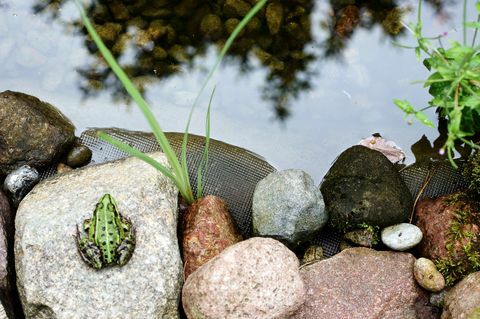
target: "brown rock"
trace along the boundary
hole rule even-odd
[[[183,251],[184,273],[185,278],[206,262],[217,255],[227,247],[242,240],[241,236],[236,229],[234,222],[227,209],[224,201],[217,197],[209,195],[196,201],[189,206],[183,217],[182,229],[183,233],[182,246]]]
[[[9,91],[0,93],[0,175],[7,173],[26,164],[35,167],[46,165],[57,159],[64,154],[64,153],[74,141],[74,126],[68,119],[53,106],[27,94]]]
[[[9,275],[8,252],[9,249],[8,244],[13,244],[13,235],[14,231],[13,226],[13,213],[6,195],[0,190],[0,295],[6,311],[12,314],[15,302],[13,286],[11,282],[13,275]]]
[[[294,253],[278,241],[268,238],[255,237],[231,246],[196,271],[186,280],[182,293],[182,300],[186,315],[190,319],[246,318],[265,319],[287,319],[305,300],[305,289],[298,269],[299,262]]]
[[[415,261],[414,267],[414,276],[417,281],[417,283],[425,289],[431,292],[438,292],[445,288],[445,280],[442,274],[438,271],[436,267],[432,261],[426,258],[420,258]]]
[[[478,207],[478,203],[468,200],[462,193],[456,193],[439,197],[435,199],[425,199],[419,202],[416,207],[415,213],[417,221],[416,223],[424,235],[422,242],[418,245],[421,256],[428,258],[435,261],[437,267],[444,276],[448,287],[463,277],[476,270],[476,264],[480,263],[480,257],[478,256],[480,241],[480,212]]]
[[[300,270],[306,286],[307,300],[300,308],[292,318],[299,319],[312,319],[316,318],[327,319],[347,318],[351,319],[378,318],[390,318],[415,319],[419,308],[418,299],[426,299],[425,293],[416,285],[412,271],[415,258],[409,253],[390,252],[384,251],[380,252],[367,248],[352,248],[343,251],[329,259],[321,261]]]
[[[441,317],[443,319],[453,319],[460,318],[473,319],[480,318],[480,272],[476,272],[469,275],[452,288],[445,296],[444,305],[444,310]]]

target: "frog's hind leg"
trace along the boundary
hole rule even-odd
[[[76,235],[77,247],[81,257],[86,263],[96,269],[102,268],[101,252],[99,248],[91,241],[88,238],[85,234],[80,232],[78,225],[77,226],[77,233]]]
[[[135,248],[135,233],[136,231],[134,226],[130,224],[130,227],[126,233],[126,237],[124,239],[120,244],[117,249],[117,264],[121,266],[125,265],[130,259],[132,255]]]

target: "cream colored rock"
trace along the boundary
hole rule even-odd
[[[434,263],[429,259],[423,257],[416,260],[414,264],[414,276],[418,284],[428,291],[434,292],[438,292],[445,288],[445,280],[443,276],[437,269]]]

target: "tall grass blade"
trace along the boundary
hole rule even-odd
[[[210,140],[210,118],[211,106],[215,92],[216,87],[215,86],[211,94],[208,106],[207,111],[205,126],[205,141],[204,150],[200,164],[197,171],[197,195],[196,193],[197,198],[203,197],[203,191],[204,185],[203,178],[206,171],[208,167],[208,155]]]

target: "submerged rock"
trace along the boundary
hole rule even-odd
[[[265,319],[280,318],[288,318],[305,300],[305,289],[298,270],[299,264],[295,254],[278,241],[272,239],[256,237],[239,243],[229,247],[188,277],[183,288],[182,297],[183,306],[189,319],[245,318]]]
[[[177,191],[172,182],[151,166],[135,157],[118,161],[79,169],[53,177],[38,184],[23,200],[17,212],[15,242],[15,261],[18,289],[26,318],[178,318],[178,303],[182,280],[182,267],[177,236]],[[86,265],[79,254],[74,236],[78,225],[91,216],[100,197],[107,192],[113,196],[122,215],[130,219],[136,230],[136,247],[130,260],[124,267],[114,266],[98,271]],[[169,165],[162,153],[153,153],[149,155],[164,165]]]
[[[303,171],[295,169],[291,169],[282,171],[271,173],[257,184],[254,192],[252,206],[252,217],[253,233],[258,236],[271,237],[275,238],[285,243],[291,247],[296,247],[297,245],[310,239],[327,223],[328,216],[325,210],[322,195],[318,189],[314,184],[313,179]]]
[[[444,301],[444,310],[441,319],[453,319],[460,318],[473,319],[480,318],[480,272],[475,272],[466,277],[451,289],[446,295]]]
[[[480,208],[478,203],[470,200],[462,193],[456,193],[439,197],[435,199],[424,199],[417,204],[415,212],[417,221],[416,224],[422,230],[424,237],[419,246],[419,251],[422,256],[435,261],[436,266],[443,275],[446,281],[447,286],[451,286],[457,281],[472,272],[480,270],[480,257],[479,253],[480,241]]]
[[[443,276],[437,269],[434,263],[430,260],[424,257],[417,259],[414,265],[414,275],[417,283],[425,289],[431,292],[438,292],[445,288],[445,280]]]
[[[39,182],[40,178],[39,173],[35,169],[28,166],[29,165],[25,165],[11,172],[6,178],[4,182],[4,189],[8,192],[11,197],[13,204],[17,206],[27,193]]]
[[[24,165],[29,165],[35,167],[47,165],[61,157],[68,149],[74,140],[74,126],[60,111],[53,106],[27,94],[9,91],[0,93],[0,138],[0,175],[5,174]]]
[[[412,196],[400,175],[390,161],[380,153],[362,146],[352,146],[339,156],[326,175],[321,185],[321,190],[325,201],[326,209],[330,214],[330,222],[334,228],[343,231],[356,228],[357,225],[362,224],[383,227],[407,221],[413,204]]]
[[[401,223],[396,225],[395,225],[384,228],[381,232],[381,237],[382,241],[385,245],[393,250],[402,251],[410,249],[414,247],[420,243],[423,237],[422,231],[416,226],[412,224],[406,223]]]
[[[416,319],[417,299],[426,298],[426,294],[417,286],[413,277],[412,269],[415,259],[411,254],[394,252],[381,252],[366,248],[350,248],[330,258],[305,267],[300,270],[301,274],[306,286],[307,299],[291,319],[309,319],[316,318],[329,319],[346,318],[353,319],[376,318],[389,318]]]
[[[182,248],[184,265],[184,277],[186,278],[197,269],[209,260],[216,256],[229,246],[241,241],[242,237],[239,233],[236,227],[233,219],[227,209],[225,202],[218,197],[209,195],[198,200],[189,206],[183,217],[182,230]]]

